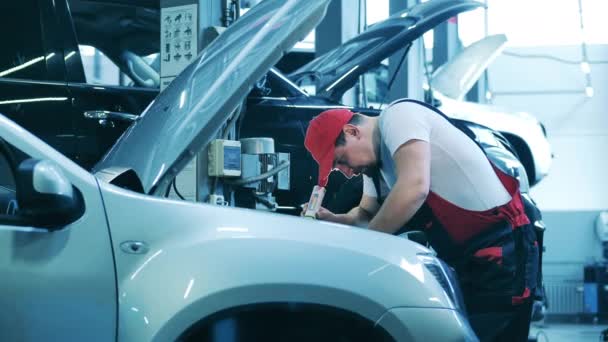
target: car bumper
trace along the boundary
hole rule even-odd
[[[458,311],[450,309],[432,308],[394,308],[383,315],[377,323],[381,327],[391,334],[398,341],[478,341],[477,337],[473,331],[467,319]]]

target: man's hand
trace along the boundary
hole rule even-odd
[[[305,204],[301,204],[300,207],[302,208],[302,212],[301,210],[300,216],[302,216],[303,217],[308,208],[308,203],[303,203]]]
[[[320,207],[316,214],[316,218],[320,220],[335,222],[341,223],[338,218],[334,213],[323,207]]]
[[[320,207],[315,216],[316,219],[333,222],[342,223],[344,223],[340,220],[338,216],[327,209],[323,207]],[[306,211],[308,207],[308,203],[304,203],[306,204],[301,205],[302,209],[300,216],[304,216],[304,214]]]

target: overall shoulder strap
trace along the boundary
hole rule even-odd
[[[371,176],[373,182],[376,189],[377,196],[376,199],[379,205],[380,205],[384,202],[384,198],[381,193],[380,180],[380,172],[379,168],[376,168],[376,169]]]
[[[455,127],[461,131],[471,139],[482,151],[485,156],[485,151],[481,145],[477,141],[475,138],[475,134],[467,126],[460,122],[454,120],[450,118],[438,109],[424,102],[412,99],[406,99],[397,100],[390,105],[393,105],[399,103],[406,102],[410,102],[418,104],[423,106],[431,110],[442,117]]]
[[[413,99],[404,98],[404,99],[397,100],[391,103],[389,106],[390,107],[396,104],[406,102],[410,102],[418,104],[427,108],[431,110],[442,117],[455,127],[461,131],[473,141],[480,149],[485,155],[485,151],[481,145],[475,140],[475,135],[467,126],[460,122],[451,119],[438,109],[424,102]],[[384,200],[383,196],[381,195],[380,178],[380,171],[378,167],[377,169],[371,176],[373,182],[376,189],[377,195],[377,202],[381,205]],[[381,165],[381,154],[378,157],[378,164]]]

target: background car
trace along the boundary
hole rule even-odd
[[[88,82],[79,49],[88,42],[87,30],[78,30],[76,35],[67,0],[25,0],[16,2],[5,1],[0,4],[0,23],[4,45],[0,63],[0,112],[19,123],[70,158],[86,168],[90,168],[114,143],[130,123],[128,114],[140,114],[158,93],[158,90],[140,86],[128,87]],[[107,33],[111,26],[126,33],[137,28],[138,41],[155,41],[147,35],[144,23],[149,23],[149,13],[144,10],[135,11],[123,10],[119,19],[102,10],[100,5],[88,2],[87,6],[107,15],[106,21],[91,21],[80,25],[97,27],[97,36],[106,37],[108,42],[117,42],[116,36]],[[127,41],[126,35],[121,41],[138,53],[145,55],[148,51],[133,41]],[[100,45],[111,56],[112,50]],[[14,34],[17,27],[20,34]],[[116,9],[121,6],[109,6]]]

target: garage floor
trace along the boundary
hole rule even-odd
[[[574,342],[601,341],[600,336],[602,331],[608,328],[608,325],[576,324],[565,324],[562,323],[558,324],[531,325],[530,337],[537,337],[537,342]]]

